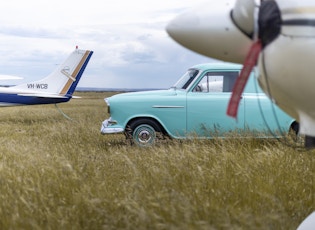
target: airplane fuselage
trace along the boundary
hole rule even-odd
[[[75,89],[94,51],[76,49],[74,52],[73,51],[63,64],[59,65],[57,69],[46,77],[39,80],[10,87],[0,87],[0,107],[11,106],[27,105],[44,104],[53,104],[66,102],[70,100]]]
[[[11,94],[4,93],[0,93],[0,107],[17,106],[27,105],[46,104],[53,104],[66,102],[70,100],[71,98],[72,97],[56,98],[44,98],[33,96],[21,96],[17,94],[9,93]]]

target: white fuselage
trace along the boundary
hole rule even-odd
[[[271,43],[265,47],[260,56],[258,65],[260,74],[259,80],[264,91],[275,100],[275,102],[289,114],[297,119],[300,124],[300,133],[312,136],[315,136],[315,75],[315,67],[314,63],[315,51],[315,27],[310,25],[302,25],[282,25],[280,35]],[[315,20],[315,2],[308,0],[297,1],[287,0],[278,0],[277,3],[281,12],[281,17],[283,21],[288,20],[301,20],[310,21]]]
[[[315,38],[294,38],[281,35],[271,44],[264,49],[260,56],[258,65],[260,74],[259,79],[260,84],[264,91],[274,100],[276,104],[284,110],[290,115],[296,118],[300,124],[300,132],[311,136],[315,136],[315,65],[314,61],[315,51]]]
[[[39,80],[10,87],[0,87],[0,107],[10,106],[27,105],[60,103],[69,101],[72,97],[72,95],[94,51],[82,50],[77,49],[70,54],[70,55],[63,64],[59,65],[53,72],[46,77]]]

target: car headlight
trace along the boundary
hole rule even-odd
[[[107,106],[110,106],[109,99],[110,98],[105,98],[104,101],[106,102]]]

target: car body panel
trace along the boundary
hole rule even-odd
[[[141,92],[127,93],[119,94],[109,98],[111,117],[117,121],[117,125],[110,127],[122,127],[126,130],[128,122],[136,118],[152,118],[158,121],[171,136],[176,137],[184,136],[186,128],[186,94],[182,92],[176,92],[173,88],[168,90],[162,90]],[[159,100],[155,99],[159,96]]]
[[[232,118],[225,115],[228,102],[230,95],[229,93],[211,93],[211,95],[208,93],[192,93],[187,93],[187,134],[194,134],[194,133],[198,136],[206,136],[217,135],[223,132],[226,132],[230,130],[240,129],[244,129],[244,104],[242,101],[239,108],[238,120]],[[209,97],[217,98],[214,100],[209,100]]]

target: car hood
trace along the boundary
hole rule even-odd
[[[181,94],[186,91],[178,90],[171,88],[172,89],[162,90],[145,91],[137,92],[133,92],[117,94],[110,97],[109,99],[129,98],[134,98],[138,97],[142,98],[156,96],[174,96],[180,94]]]

